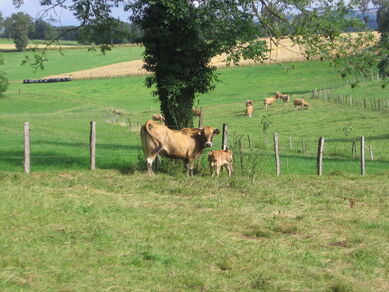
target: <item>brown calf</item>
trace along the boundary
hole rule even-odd
[[[247,100],[246,103],[246,107],[245,114],[249,117],[251,117],[253,113],[253,105],[254,101],[252,100]]]
[[[164,116],[160,114],[153,114],[152,116],[152,120],[155,121],[157,121],[164,122],[165,120]]]
[[[310,105],[311,104],[307,103],[304,99],[300,99],[296,98],[294,100],[294,106],[296,110],[298,106],[299,107],[301,108],[299,109],[308,109]]]
[[[270,98],[266,98],[263,100],[266,110],[268,105],[272,105],[276,100],[276,97],[268,97]]]
[[[228,176],[231,177],[233,170],[233,152],[228,150],[214,150],[209,152],[208,158],[210,169],[211,176],[213,177],[216,171],[216,176],[219,177],[221,167],[225,167],[228,173]]]
[[[192,108],[192,112],[195,116],[200,117],[201,115],[201,109],[197,109],[197,108],[193,106]]]

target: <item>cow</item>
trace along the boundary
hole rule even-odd
[[[181,130],[173,130],[162,124],[149,120],[141,127],[140,134],[147,165],[148,174],[153,176],[152,165],[154,160],[160,155],[165,157],[178,159],[182,160],[186,166],[188,177],[193,175],[194,162],[198,159],[205,148],[213,146],[212,142],[213,136],[220,134],[220,130],[209,126],[202,128],[185,128]]]
[[[208,160],[210,168],[210,173],[213,178],[214,175],[216,171],[216,176],[219,177],[221,167],[225,167],[228,173],[228,176],[231,177],[233,170],[233,152],[228,150],[214,150],[209,152],[208,156]]]
[[[276,100],[276,97],[269,97],[267,98],[266,98],[263,100],[266,110],[268,105],[272,105]]]
[[[197,109],[197,108],[193,106],[192,108],[192,112],[194,115],[195,116],[200,117],[201,115],[201,109]]]
[[[246,103],[246,107],[245,114],[249,117],[251,117],[253,113],[253,105],[254,101],[252,100],[247,100]]]
[[[284,94],[281,96],[281,100],[282,99],[284,103],[288,103],[290,99],[290,96],[286,94]]]
[[[277,91],[276,90],[274,98],[275,97],[277,99],[278,99],[282,98],[283,94],[281,92]]]
[[[165,117],[163,115],[159,114],[153,114],[152,116],[152,120],[154,121],[158,121],[163,122],[165,121]]]
[[[310,105],[311,104],[307,103],[304,99],[300,99],[296,98],[294,100],[294,106],[296,110],[298,106],[299,107],[301,108],[299,109],[308,109]]]
[[[275,96],[273,96],[277,99],[282,99],[284,103],[285,103],[289,102],[290,98],[290,96],[286,94],[282,94],[281,92],[277,91],[276,93],[275,91]]]

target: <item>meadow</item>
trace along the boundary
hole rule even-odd
[[[229,131],[229,147],[235,151],[235,173],[231,179],[224,172],[219,179],[210,178],[204,152],[195,177],[187,178],[180,163],[163,161],[161,172],[154,177],[147,177],[140,147],[138,127],[159,110],[151,89],[144,87],[144,76],[98,80],[80,80],[63,83],[41,84],[24,84],[13,82],[4,97],[0,97],[0,266],[0,289],[6,291],[338,291],[389,291],[388,201],[387,196],[389,192],[388,111],[371,111],[355,106],[342,105],[309,98],[313,88],[337,87],[336,91],[346,95],[351,90],[355,98],[387,96],[387,89],[382,89],[379,81],[362,83],[350,90],[328,63],[317,61],[219,69],[218,74],[220,81],[213,92],[199,97],[197,103],[204,110],[204,124],[220,128],[227,122]],[[85,51],[69,50],[73,57],[54,55],[43,72],[38,71],[35,76],[66,72],[123,61],[141,54],[136,48],[124,48],[133,51],[129,56],[123,48],[115,49],[100,60],[86,61],[92,56]],[[292,104],[276,103],[267,110],[263,109],[262,98],[273,95],[276,90],[298,97],[304,97],[312,105],[310,110],[295,110]],[[362,135],[366,137],[366,143],[373,146],[375,159],[367,162],[367,176],[360,176],[358,155],[351,157],[351,143]],[[32,175],[23,174],[23,124],[26,120],[31,123]],[[7,63],[1,70],[9,72],[10,80],[19,81],[31,68],[18,66],[22,54],[2,54]],[[97,171],[89,172],[89,123],[92,119],[97,122]],[[315,176],[317,141],[320,136],[325,136],[324,176]],[[272,136],[276,131],[280,138],[282,176],[275,177]],[[244,104],[246,99],[254,99],[254,114],[251,119],[244,116]],[[270,122],[270,128],[264,133],[261,122],[264,118]],[[215,138],[215,148],[221,148],[221,135]],[[302,140],[307,147],[306,154],[301,149]],[[57,65],[48,70],[52,59]],[[294,145],[290,150],[289,137]]]

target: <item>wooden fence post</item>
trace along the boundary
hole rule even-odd
[[[95,121],[91,121],[90,124],[90,170],[95,170],[96,162],[96,123]]]
[[[360,161],[361,175],[365,175],[365,141],[363,135],[361,138],[361,145],[360,152],[361,150]]]
[[[276,165],[276,174],[278,177],[281,173],[280,165],[279,152],[278,135],[279,134],[275,133],[273,134],[274,142],[275,159]]]
[[[248,141],[250,152],[251,150],[251,140],[250,135],[246,136],[248,137]]]
[[[373,160],[374,160],[373,148],[372,145],[369,145],[370,159]]]
[[[324,137],[320,137],[318,143],[317,161],[317,175],[322,175],[323,157],[324,141]]]
[[[24,169],[25,173],[29,174],[30,172],[30,131],[30,126],[29,122],[25,122],[24,125]]]
[[[228,127],[226,123],[223,123],[222,136],[222,150],[227,150],[227,144],[228,140],[227,133]]]
[[[365,97],[364,99],[364,108],[366,109],[367,108],[366,99]]]
[[[199,124],[198,128],[202,128],[203,126],[203,110],[201,107],[200,109]]]
[[[290,136],[289,139],[289,148],[292,149],[293,148],[292,145],[292,140]]]

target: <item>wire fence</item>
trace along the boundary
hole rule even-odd
[[[115,137],[123,142],[123,136],[116,136],[111,133],[102,133],[97,143],[92,147],[91,140],[93,136],[91,132],[83,140],[77,139],[54,137],[47,139],[51,135],[39,135],[33,131],[31,135],[30,125],[26,122],[24,135],[13,134],[1,135],[24,138],[18,141],[19,145],[0,145],[0,167],[5,168],[9,167],[19,169],[23,166],[28,174],[36,164],[36,169],[55,168],[58,163],[58,168],[74,167],[95,169],[90,165],[93,158],[98,167],[103,168],[111,166],[125,168],[130,164],[144,170],[144,156],[141,149],[140,141],[131,141],[136,144],[115,143]],[[319,138],[311,139],[289,136],[278,136],[277,143],[277,154],[275,150],[275,141],[270,137],[249,135],[245,136],[234,133],[229,137],[228,149],[233,151],[236,168],[242,173],[273,173],[277,174],[296,173],[317,173],[319,157],[318,144]],[[363,159],[369,161],[369,165],[378,171],[389,169],[389,162],[384,154],[386,152],[375,145],[373,140],[364,139],[363,152],[367,153],[362,158],[362,138],[329,139],[325,141],[324,152],[324,172],[328,173],[328,169],[337,169],[354,172],[358,172]],[[200,170],[205,171],[208,167],[207,155],[209,151],[204,151],[197,164]],[[227,130],[221,139],[215,139],[215,145],[227,145]],[[128,128],[129,135],[135,134]]]

